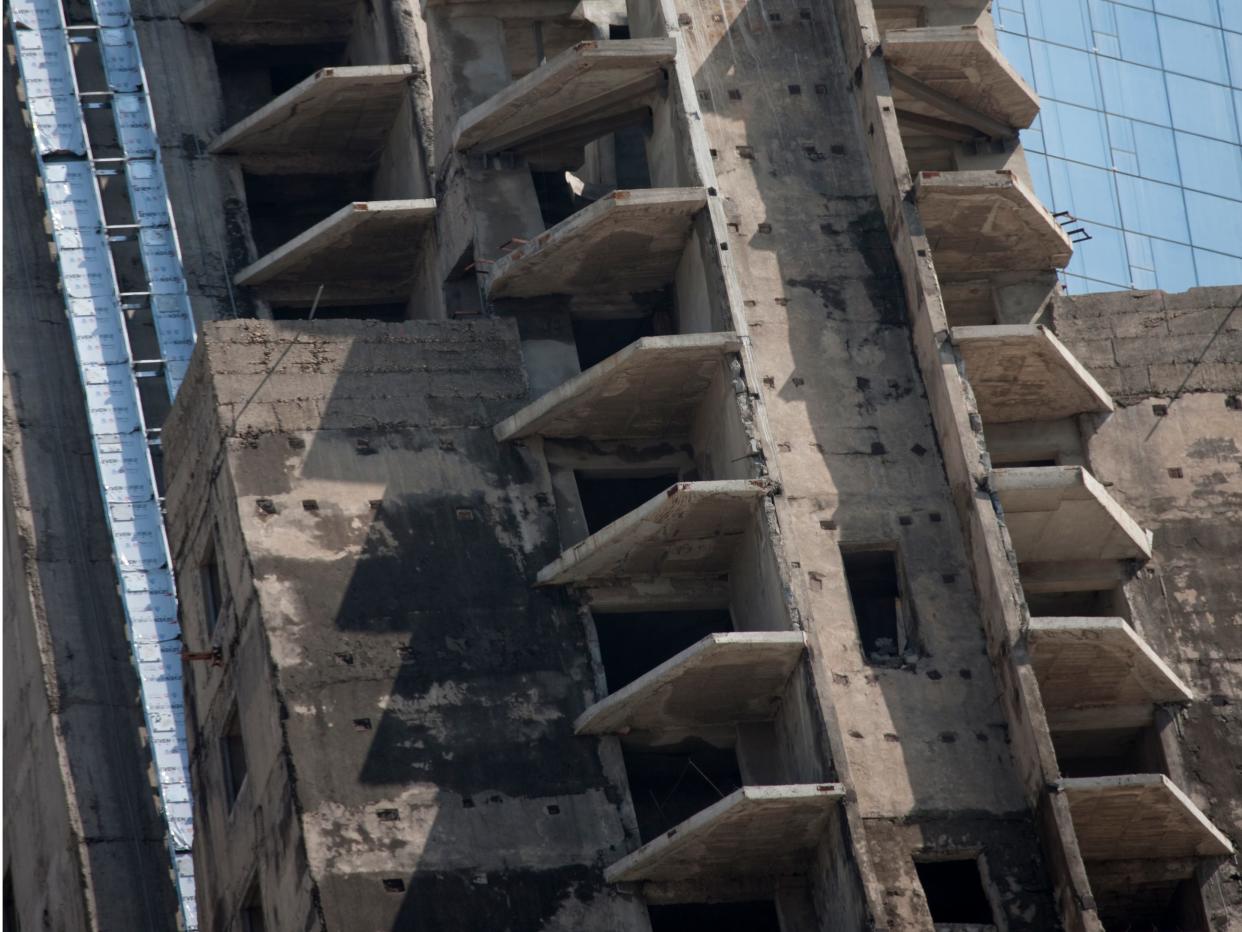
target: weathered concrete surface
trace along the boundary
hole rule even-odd
[[[233,281],[238,285],[255,287],[268,302],[309,306],[323,284],[323,302],[330,304],[381,303],[407,299],[412,290],[414,277],[420,267],[416,260],[427,244],[427,231],[434,221],[435,203],[434,199],[353,202],[238,272]]]
[[[920,172],[914,184],[914,195],[932,252],[937,273],[943,277],[976,277],[980,274],[1061,268],[1068,264],[1073,250],[1070,240],[1047,209],[1011,170],[985,171]]]
[[[1151,534],[1136,523],[1093,476],[1081,467],[1071,466],[1000,468],[993,471],[993,481],[1018,558],[1023,563],[1101,560],[1148,559],[1151,555]]]
[[[253,161],[278,162],[326,171],[356,171],[378,163],[398,113],[408,96],[407,88],[415,73],[412,65],[400,64],[323,68],[214,138],[208,148],[209,153],[239,155],[243,164]]]
[[[667,38],[580,42],[511,84],[488,101],[460,117],[454,135],[454,148],[489,153],[517,146],[535,137],[548,137],[583,123],[598,124],[598,136],[609,131],[605,121],[642,105],[641,97],[657,89],[664,81],[664,67],[672,60],[676,44]]]
[[[974,24],[958,26],[940,26],[887,30],[882,37],[883,56],[889,65],[969,108],[1016,128],[1028,128],[1039,112],[1039,98],[1001,53],[993,38]],[[894,100],[900,108],[942,117],[946,115],[909,95],[897,94]]]
[[[1071,778],[1061,780],[1058,787],[1069,799],[1080,846],[1086,860],[1171,859],[1229,855],[1233,850],[1232,844],[1167,777],[1161,774],[1135,774],[1127,776]]]
[[[1107,413],[1113,410],[1112,400],[1095,379],[1047,328],[1035,325],[996,325],[952,328],[952,340],[959,349],[966,367],[966,375],[985,423],[1054,420],[1084,413]]]
[[[192,745],[203,927],[227,924],[257,876],[269,929],[510,929],[537,932],[599,932],[646,928],[641,906],[604,885],[602,866],[636,842],[618,758],[596,739],[573,735],[573,720],[593,698],[594,680],[586,637],[576,611],[559,590],[531,590],[536,569],[556,556],[557,537],[547,469],[527,450],[495,441],[490,427],[526,400],[517,336],[509,321],[387,324],[335,321],[282,326],[252,322],[207,327],[165,434],[170,465],[169,520],[190,643],[223,649],[224,666],[194,665],[188,687],[195,727]],[[195,566],[214,535],[232,593],[223,619],[208,636]],[[236,700],[250,771],[234,805],[228,803],[216,738]]]
[[[794,631],[721,633],[709,636],[586,710],[575,723],[576,733],[585,734],[674,731],[688,726],[729,724],[772,720],[792,671],[805,652],[805,635]]]
[[[4,342],[4,440],[3,747],[5,928],[106,931],[121,929],[162,932],[175,927],[177,907],[164,828],[148,772],[151,758],[142,738],[142,718],[98,484],[88,439],[85,404],[57,279],[31,145],[32,138],[16,96],[17,76],[7,56],[4,69]]]
[[[726,571],[746,529],[756,520],[757,501],[771,492],[771,484],[763,480],[722,480],[714,481],[681,482],[577,544],[539,571],[538,582],[542,587],[631,577],[688,576],[718,576]]]
[[[495,435],[502,441],[537,435],[548,437],[656,438],[690,436],[703,400],[720,370],[725,356],[739,351],[742,345],[734,333],[711,334],[687,334],[640,338],[613,356],[563,384],[496,426]]]
[[[692,217],[707,205],[707,192],[701,188],[656,189],[613,192],[497,260],[489,272],[488,295],[494,299],[565,295],[574,303],[596,306],[629,305],[633,296],[660,290],[671,283],[689,239]]]
[[[740,789],[610,866],[604,873],[609,882],[675,881],[772,876],[799,873],[820,839],[823,823],[845,793],[840,783],[812,785],[748,786]]]
[[[237,45],[250,43],[261,44],[295,44],[339,41],[349,31],[357,4],[355,0],[208,0],[194,0],[179,16],[187,24],[206,26],[214,41]]]

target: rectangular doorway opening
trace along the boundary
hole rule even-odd
[[[589,532],[594,533],[660,494],[678,481],[678,474],[663,472],[656,474],[619,476],[574,471],[580,499]]]
[[[854,615],[864,655],[871,663],[891,663],[899,661],[912,645],[908,630],[897,553],[891,546],[855,547],[842,545],[842,560]]]
[[[770,900],[744,902],[676,904],[659,906],[653,905],[648,906],[652,932],[780,932],[780,925],[775,902]]]
[[[654,313],[642,316],[606,319],[596,318],[573,318],[572,327],[580,368],[584,371],[608,358],[643,337],[658,335],[656,316],[665,317]]]
[[[1068,778],[1116,776],[1139,773],[1167,773],[1167,766],[1157,731],[1153,725],[1140,727],[1098,728],[1071,731],[1059,730],[1051,734],[1061,775]]]
[[[247,757],[241,729],[237,704],[235,702],[227,719],[220,738],[220,748],[224,772],[226,794],[230,807],[236,800],[246,779],[248,771]]]
[[[711,634],[735,630],[728,609],[603,614],[594,612],[593,617],[609,693],[615,692],[665,661]]]
[[[225,111],[225,126],[233,125],[321,69],[344,64],[345,42],[333,43],[290,45],[214,45],[214,52]]]
[[[252,234],[258,256],[263,256],[281,246],[354,201],[369,201],[373,193],[373,171],[363,171],[341,174],[262,174],[244,171],[243,178]]]
[[[992,906],[985,891],[977,857],[965,858],[915,860],[915,867],[934,925],[967,924],[973,926],[995,927]]]
[[[717,747],[699,739],[690,739],[674,747],[660,748],[642,748],[623,746],[623,756],[641,840],[649,841],[724,798],[744,785],[734,747]]]
[[[1128,617],[1125,600],[1120,588],[1078,591],[1026,593],[1026,597],[1029,613],[1033,617]]]

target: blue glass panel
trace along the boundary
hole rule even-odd
[[[1032,179],[1033,188],[1041,203],[1048,205],[1054,202],[1053,192],[1049,176],[1048,161],[1043,155],[1032,153],[1027,153],[1027,159]]]
[[[1153,67],[1160,67],[1162,63],[1155,16],[1151,13],[1120,5],[1115,7],[1115,13],[1121,48],[1121,57],[1128,61]]]
[[[1194,258],[1198,273],[1198,283],[1203,286],[1224,285],[1231,285],[1242,282],[1242,258],[1195,249]]]
[[[998,30],[1025,36],[1027,32],[1025,17],[1020,11],[1002,6],[994,10],[994,17]]]
[[[1019,73],[1030,81],[1034,71],[1031,60],[1030,44],[1024,36],[1003,32],[997,34],[998,45],[1003,55]]]
[[[1117,282],[1121,288],[1127,287],[1130,280],[1129,266],[1122,231],[1101,225],[1088,225],[1088,231],[1093,238],[1076,245],[1073,258],[1067,271],[1099,280]]]
[[[1158,284],[1161,289],[1170,292],[1180,292],[1196,286],[1197,282],[1194,264],[1190,247],[1181,243],[1175,243],[1163,240],[1152,240],[1151,245]]]
[[[1088,0],[1088,9],[1091,28],[1097,33],[1117,34],[1116,5],[1110,0]]]
[[[1230,83],[1236,88],[1242,88],[1242,34],[1230,32],[1222,32],[1225,41],[1230,70]],[[1242,4],[1239,4],[1239,9],[1242,9]]]
[[[1182,189],[1172,186],[1118,173],[1115,177],[1123,224],[1126,229],[1154,236],[1185,242],[1189,240]]]
[[[1220,30],[1184,20],[1159,15],[1158,26],[1164,65],[1167,70],[1223,84],[1228,83],[1229,79],[1224,47]]]
[[[1069,159],[1099,166],[1110,165],[1108,140],[1103,113],[1097,111],[1059,103],[1051,102],[1044,106],[1042,115],[1045,151],[1050,151]]]
[[[1238,32],[1242,32],[1242,4],[1237,3],[1236,0],[1224,0],[1220,5],[1220,10],[1222,18],[1222,24],[1226,29],[1230,29]]]
[[[1130,263],[1132,268],[1154,269],[1154,260],[1152,250],[1152,242],[1151,238],[1140,234],[1127,232],[1124,237]]]
[[[1133,121],[1132,125],[1139,165],[1139,174],[1147,178],[1172,184],[1180,183],[1180,175],[1173,131],[1163,127]]]
[[[1032,38],[1030,42],[1035,87],[1041,97],[1054,99],[1096,109],[1101,106],[1102,101],[1097,91],[1097,83],[1090,53],[1049,44]]]
[[[1102,282],[1081,276],[1066,274],[1064,278],[1065,290],[1070,294],[1083,294],[1097,292],[1115,291],[1125,287],[1114,283]]]
[[[1146,121],[1169,125],[1168,105],[1162,72],[1154,69],[1106,58],[1097,58],[1104,102],[1110,112]],[[1088,101],[1087,106],[1095,105]]]
[[[1089,48],[1089,33],[1085,5],[1078,0],[1040,0],[1039,4],[1032,4],[1026,13],[1029,36],[1080,49]]]
[[[1045,202],[1054,210],[1069,210],[1079,218],[1092,223],[1100,223],[1112,226],[1121,226],[1121,214],[1118,209],[1112,173],[1104,169],[1072,162],[1059,158],[1048,158],[1047,163],[1053,196]]]
[[[1239,254],[1242,250],[1242,205],[1235,201],[1196,191],[1188,191],[1184,193],[1190,224],[1190,242],[1196,246],[1228,254]]]
[[[1156,0],[1155,5],[1156,11],[1210,25],[1219,25],[1216,0]],[[1226,2],[1235,2],[1235,0],[1226,0]]]
[[[1131,287],[1144,290],[1153,290],[1159,287],[1156,274],[1153,270],[1135,267],[1131,267]]]
[[[1187,187],[1242,200],[1242,148],[1233,144],[1177,132],[1177,146],[1183,184]],[[1237,208],[1242,211],[1242,203]]]
[[[1222,86],[1170,73],[1167,77],[1169,98],[1173,111],[1173,124],[1174,128],[1237,142],[1235,119],[1230,90]]]

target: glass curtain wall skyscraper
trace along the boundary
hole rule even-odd
[[[1192,287],[1242,282],[1242,0],[995,0],[993,8],[1001,48],[1041,97],[1042,110],[1035,124],[1021,134],[1037,193],[1051,210],[1072,212],[1093,238],[1079,245],[1063,279],[1070,294],[1133,288],[1181,291]]]

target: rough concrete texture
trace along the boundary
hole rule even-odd
[[[593,930],[642,927],[641,907],[603,884],[602,867],[628,846],[617,768],[595,739],[574,736],[573,720],[593,698],[594,682],[582,624],[560,590],[531,590],[535,571],[556,556],[557,539],[547,470],[524,447],[498,444],[490,427],[526,399],[515,329],[504,321],[429,324],[321,323],[282,326],[245,323],[208,326],[167,429],[170,527],[191,643],[222,647],[223,667],[194,666],[188,687],[198,727],[192,744],[204,927],[229,922],[256,874],[271,928]],[[208,640],[194,567],[213,533],[227,574],[231,608]],[[231,810],[223,791],[218,736],[236,701],[250,771]]]
[[[175,927],[177,908],[165,835],[149,773],[150,757],[141,735],[142,719],[97,480],[87,432],[85,405],[45,223],[30,135],[15,94],[16,76],[6,57],[4,80],[4,799],[4,923],[6,928],[162,932]]]

